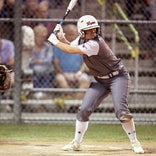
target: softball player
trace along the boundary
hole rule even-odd
[[[52,44],[59,48],[63,51],[70,54],[82,54],[84,61],[89,69],[91,73],[95,78],[91,83],[83,99],[82,105],[78,111],[77,115],[75,132],[75,136],[72,142],[71,142],[62,148],[64,150],[80,150],[83,137],[88,127],[89,121],[89,117],[100,104],[104,98],[108,96],[111,93],[114,105],[115,113],[116,117],[121,121],[122,126],[129,138],[131,143],[132,148],[135,153],[145,153],[140,143],[137,138],[135,128],[133,117],[128,108],[128,104],[127,102],[129,91],[130,78],[128,72],[121,61],[121,60],[116,57],[104,40],[99,34],[99,26],[97,21],[94,16],[89,15],[85,15],[80,18],[77,23],[78,33],[79,31],[79,37],[69,44],[65,37],[61,25],[57,24],[54,30],[59,32],[57,36],[53,33],[49,36],[48,41]]]

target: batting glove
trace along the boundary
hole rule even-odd
[[[53,33],[49,36],[48,41],[54,45],[56,45],[60,42],[59,41],[54,33]]]
[[[56,34],[59,39],[61,39],[65,37],[65,32],[64,34],[63,29],[61,25],[59,24],[57,24],[54,29],[54,34]]]

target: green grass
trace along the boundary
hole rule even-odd
[[[72,139],[73,139],[74,135],[75,127],[73,124],[26,124],[0,124],[0,141],[49,141],[47,142],[54,141],[68,141]],[[85,140],[88,141],[127,141],[127,137],[122,128],[121,125],[99,124],[90,124],[90,125],[87,132],[85,136]],[[136,126],[138,137],[140,139],[143,141],[156,141],[156,126],[152,125],[143,125],[139,126]]]

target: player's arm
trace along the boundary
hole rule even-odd
[[[49,42],[57,47],[63,51],[70,54],[83,54],[82,51],[77,47],[79,46],[71,46],[69,41],[66,39],[65,34],[63,31],[63,29],[61,25],[59,24],[58,23],[54,29],[54,32],[57,32],[57,34],[52,33],[49,37],[48,39],[48,43]],[[60,44],[56,45],[55,41],[56,42],[58,43],[57,41],[59,41],[59,43]]]
[[[65,35],[63,38],[60,38],[58,35],[58,39],[62,42],[66,44],[70,45],[70,42],[66,39]]]
[[[85,54],[89,56],[96,55],[98,54],[99,50],[99,46],[98,42],[93,40],[89,40],[89,41],[83,44],[79,45],[69,45],[64,43],[57,39],[58,38],[54,35],[56,34],[51,34],[49,38],[48,37],[48,42],[54,45],[63,51],[70,54],[81,54],[81,55]]]
[[[56,46],[63,51],[70,54],[82,54],[80,55],[85,54],[80,50],[79,46],[75,46],[63,43],[59,41],[57,45]]]
[[[80,50],[79,46],[75,46],[64,43],[57,39],[57,36],[56,38],[55,34],[52,33],[49,37],[48,40],[48,42],[52,44],[60,49],[65,52],[71,54],[85,54]]]

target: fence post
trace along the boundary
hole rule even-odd
[[[22,21],[22,17],[21,0],[17,0],[15,1],[15,5],[14,12],[15,10],[14,21],[14,35],[15,53],[15,64],[14,68],[15,76],[14,93],[14,110],[13,108],[14,114],[14,122],[16,123],[20,123],[21,119],[21,99],[20,101],[21,93],[21,62],[22,44],[21,27]]]

